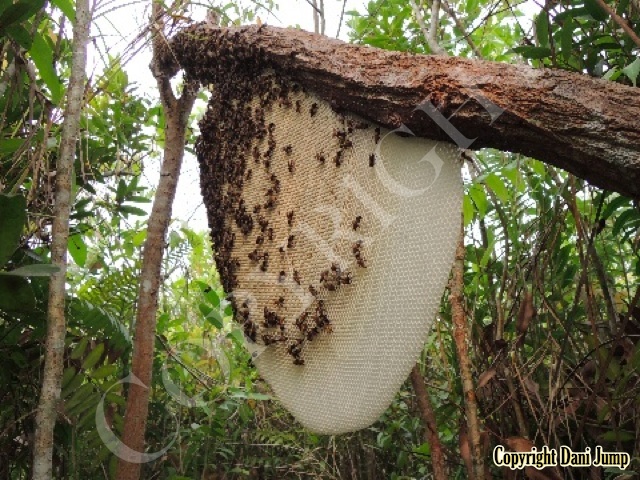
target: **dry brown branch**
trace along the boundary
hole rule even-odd
[[[426,439],[431,448],[431,453],[433,472],[435,480],[444,480],[448,479],[443,448],[438,435],[438,431],[435,413],[428,394],[423,377],[417,364],[413,368],[410,375],[413,388],[416,395],[420,413],[426,430]]]

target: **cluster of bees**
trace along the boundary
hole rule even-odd
[[[215,260],[225,292],[232,292],[239,287],[238,273],[242,265],[249,265],[265,273],[283,261],[289,251],[296,248],[297,238],[291,231],[296,222],[296,211],[286,211],[286,226],[289,230],[280,244],[276,245],[278,223],[275,219],[285,178],[279,178],[273,163],[277,152],[286,162],[286,169],[291,176],[296,173],[295,146],[291,144],[278,145],[275,136],[276,124],[267,122],[267,113],[276,105],[313,118],[319,113],[319,105],[291,99],[291,95],[304,91],[300,86],[290,81],[285,74],[267,69],[268,64],[259,49],[249,45],[234,45],[233,37],[211,32],[212,39],[202,43],[207,46],[193,56],[193,45],[188,47],[192,52],[189,65],[183,65],[189,76],[212,85],[209,106],[200,124],[201,135],[195,145],[201,173],[201,189],[207,209],[212,241],[215,247]],[[322,332],[332,332],[332,326],[325,304],[326,295],[352,283],[355,274],[334,262],[321,272],[318,281],[307,285],[299,271],[293,268],[292,274],[276,266],[275,275],[278,284],[284,284],[289,278],[312,296],[313,300],[301,314],[287,322],[286,298],[278,294],[266,303],[232,300],[237,322],[241,322],[246,338],[265,345],[283,344],[296,365],[304,365],[303,353],[306,342],[312,341]],[[346,118],[343,128],[333,130],[336,146],[333,154],[318,152],[314,157],[320,165],[342,166],[352,145],[351,134],[357,129],[367,129],[370,125]],[[263,199],[252,205],[245,194],[245,182],[264,187]],[[366,268],[362,240],[351,246],[357,267]],[[352,220],[353,232],[360,228],[363,217],[359,215]],[[239,241],[246,245],[251,242],[251,250],[240,255]],[[375,142],[380,140],[380,129],[375,129]],[[368,165],[374,166],[376,157],[372,154]],[[211,54],[210,48],[215,48],[215,60]]]

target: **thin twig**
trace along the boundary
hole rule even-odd
[[[606,11],[619,26],[625,31],[638,47],[640,47],[640,39],[628,23],[621,17],[607,4],[602,0],[596,0],[599,6]]]

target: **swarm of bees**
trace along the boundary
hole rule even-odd
[[[318,102],[302,98],[303,89],[286,77],[285,73],[269,70],[260,50],[249,47],[238,48],[228,37],[221,36],[217,41],[218,62],[207,61],[207,51],[192,59],[190,69],[203,72],[214,86],[208,108],[200,124],[201,135],[195,145],[201,173],[201,186],[215,250],[215,260],[225,292],[233,292],[239,287],[239,271],[246,272],[248,268],[271,279],[276,288],[270,298],[249,302],[232,300],[236,318],[248,340],[268,346],[278,345],[299,365],[305,365],[304,353],[306,344],[333,330],[327,306],[333,293],[354,283],[354,273],[337,262],[330,263],[312,275],[300,264],[287,263],[302,249],[304,240],[295,229],[305,221],[286,201],[287,186],[301,170],[307,168],[295,143],[278,144],[280,127],[270,120],[273,108],[288,109],[316,123],[325,117]],[[353,148],[352,134],[356,130],[369,128],[368,123],[344,119],[343,125],[330,132],[332,145],[310,155],[308,162],[315,168],[344,168],[350,158],[348,151]],[[311,300],[302,310],[294,312],[294,301],[284,293],[287,288],[296,288]],[[352,244],[352,252],[356,266],[366,267],[362,239]],[[350,221],[353,232],[358,232],[364,224],[361,214]],[[376,128],[374,136],[376,144],[380,141],[380,129]],[[260,192],[252,197],[245,194],[248,189]],[[372,154],[368,163],[373,166],[376,158]]]

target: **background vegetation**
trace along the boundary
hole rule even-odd
[[[487,460],[494,445],[502,443],[515,450],[566,445],[578,451],[595,445],[632,454],[634,470],[640,470],[640,215],[637,202],[590,186],[565,172],[520,155],[484,150],[466,157],[464,295],[483,446]],[[166,244],[154,359],[154,381],[147,428],[149,451],[158,451],[173,442],[165,454],[144,466],[143,478],[174,479],[263,478],[425,479],[431,473],[431,451],[410,381],[406,383],[382,418],[367,430],[337,437],[317,436],[303,429],[270,395],[244,348],[214,268],[207,233],[195,232],[177,220],[172,222]],[[116,459],[96,427],[96,411],[104,412],[104,423],[120,437],[123,428],[125,377],[129,372],[141,250],[146,235],[147,207],[154,192],[140,181],[146,162],[154,159],[164,140],[164,118],[156,100],[141,93],[122,69],[121,57],[104,58],[104,71],[87,82],[73,179],[66,308],[67,318],[62,396],[55,432],[54,478],[115,478]],[[46,321],[53,196],[65,90],[70,69],[72,0],[16,0],[0,4],[0,361],[0,479],[30,478],[35,414],[40,388]],[[639,46],[598,0],[571,0],[538,4],[533,29],[509,0],[441,1],[436,33],[437,44],[452,55],[564,69],[636,86],[640,70]],[[421,362],[450,478],[469,478],[471,455],[464,413],[462,389],[447,291]],[[426,28],[433,20],[431,7],[401,0],[374,0],[358,11],[344,12],[350,41],[387,49],[431,53]],[[633,472],[602,468],[513,472],[498,470],[487,461],[485,478],[632,478]],[[607,0],[607,4],[636,34],[640,33],[640,6],[636,0]],[[224,22],[247,22],[274,6],[218,5]],[[189,6],[180,2],[167,10],[177,25],[189,19]]]

